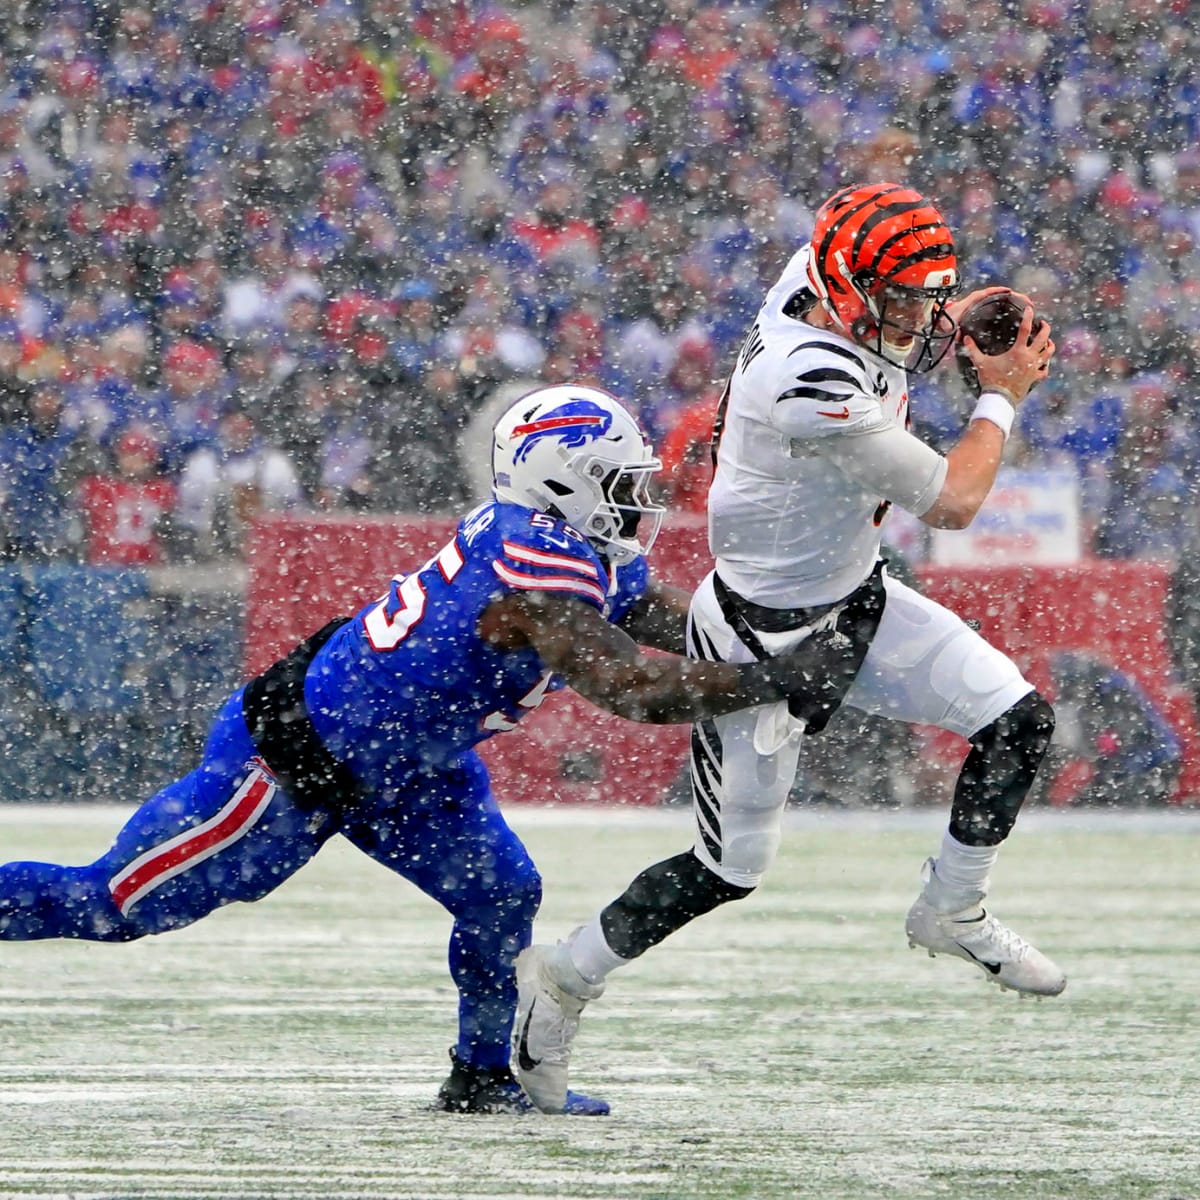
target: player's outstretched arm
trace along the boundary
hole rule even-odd
[[[691,596],[687,591],[651,578],[644,593],[619,625],[640,645],[681,655],[686,652],[686,626]]]
[[[492,603],[481,618],[480,635],[500,649],[534,648],[545,665],[591,702],[623,718],[646,723],[684,723],[762,704],[788,699],[803,713],[836,707],[861,662],[869,637],[814,634],[792,653],[750,665],[690,660],[677,655],[647,655],[627,633],[607,621],[596,609],[582,600],[532,591],[506,595]]]

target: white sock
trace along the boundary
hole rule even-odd
[[[610,972],[632,961],[619,956],[610,948],[604,936],[599,912],[588,923],[575,930],[568,938],[565,946],[572,965],[586,983],[593,985],[601,985]]]
[[[926,898],[935,909],[944,912],[953,912],[980,903],[988,892],[990,872],[998,857],[999,846],[968,847],[957,840],[947,831],[943,839],[941,850],[934,864],[934,869],[924,890]]]

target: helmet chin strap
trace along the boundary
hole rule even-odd
[[[912,344],[906,348],[883,340],[878,352],[880,356],[893,365],[906,368],[914,350]]]
[[[896,366],[905,367],[914,352],[919,335],[915,334],[911,335],[907,346],[888,340],[886,335],[888,326],[885,320],[886,300],[884,302],[884,309],[882,313],[875,299],[862,288],[852,283],[874,319],[873,325],[862,319],[864,335],[858,340],[866,342],[866,329],[873,330],[872,337],[875,343],[875,352]]]

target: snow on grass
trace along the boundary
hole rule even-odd
[[[820,814],[792,814],[780,860],[757,895],[705,917],[611,979],[607,995],[588,1009],[576,1054],[575,1083],[612,1101],[611,1119],[449,1117],[427,1108],[447,1068],[456,1001],[444,965],[449,918],[408,885],[338,841],[267,901],[223,910],[188,930],[126,946],[0,943],[0,1197],[70,1197],[74,1200],[376,1200],[907,1200],[985,1196],[1002,1200],[1196,1200],[1200,1195],[1200,814],[1089,816],[1030,812],[1003,853],[992,890],[995,911],[1065,965],[1071,981],[1063,998],[1037,1003],[1000,992],[966,964],[907,950],[901,926],[924,858],[936,848],[945,814]],[[651,861],[688,844],[684,812],[510,809],[547,882],[538,937],[561,937]],[[0,808],[0,855],[84,862],[102,851],[124,815],[114,808]]]

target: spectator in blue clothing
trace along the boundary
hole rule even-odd
[[[1120,558],[1144,558],[1172,564],[1178,564],[1190,541],[1187,525],[1196,503],[1195,491],[1189,487],[1182,471],[1172,463],[1162,463],[1133,478],[1123,477],[1115,488],[1103,523],[1097,536],[1097,548],[1106,556]]]
[[[75,554],[82,533],[68,500],[80,478],[99,463],[101,457],[86,439],[63,425],[63,397],[57,383],[44,381],[32,385],[26,393],[27,409],[22,419],[0,428],[0,558],[45,561]]]
[[[1062,335],[1059,352],[1065,369],[1039,386],[1020,409],[1017,428],[1023,465],[1068,466],[1080,479],[1082,515],[1086,540],[1089,546],[1109,504],[1114,475],[1113,460],[1122,433],[1125,381],[1111,373],[1101,338],[1085,326],[1073,326]]]
[[[1189,532],[1186,517],[1193,507],[1185,474],[1181,468],[1191,465],[1193,439],[1177,411],[1173,382],[1163,375],[1145,375],[1133,378],[1123,399],[1121,432],[1112,461],[1110,491],[1102,522],[1096,534],[1096,549],[1103,555],[1122,558],[1143,557],[1178,562]]]
[[[161,385],[156,397],[156,405],[167,431],[165,469],[169,475],[177,475],[189,457],[199,449],[215,444],[219,420],[229,403],[229,386],[218,351],[210,345],[184,338],[172,342],[163,354]]]
[[[89,376],[81,378],[72,387],[69,399],[70,421],[73,426],[86,428],[88,436],[94,441],[106,446],[116,431],[132,423],[141,423],[156,428],[161,428],[161,410],[154,404],[145,382],[151,347],[147,328],[139,323],[121,324],[105,334],[102,312],[97,333],[94,369]]]
[[[418,276],[404,280],[391,292],[395,318],[393,328],[393,353],[406,379],[417,380],[435,352],[440,335],[437,285],[431,278]]]

